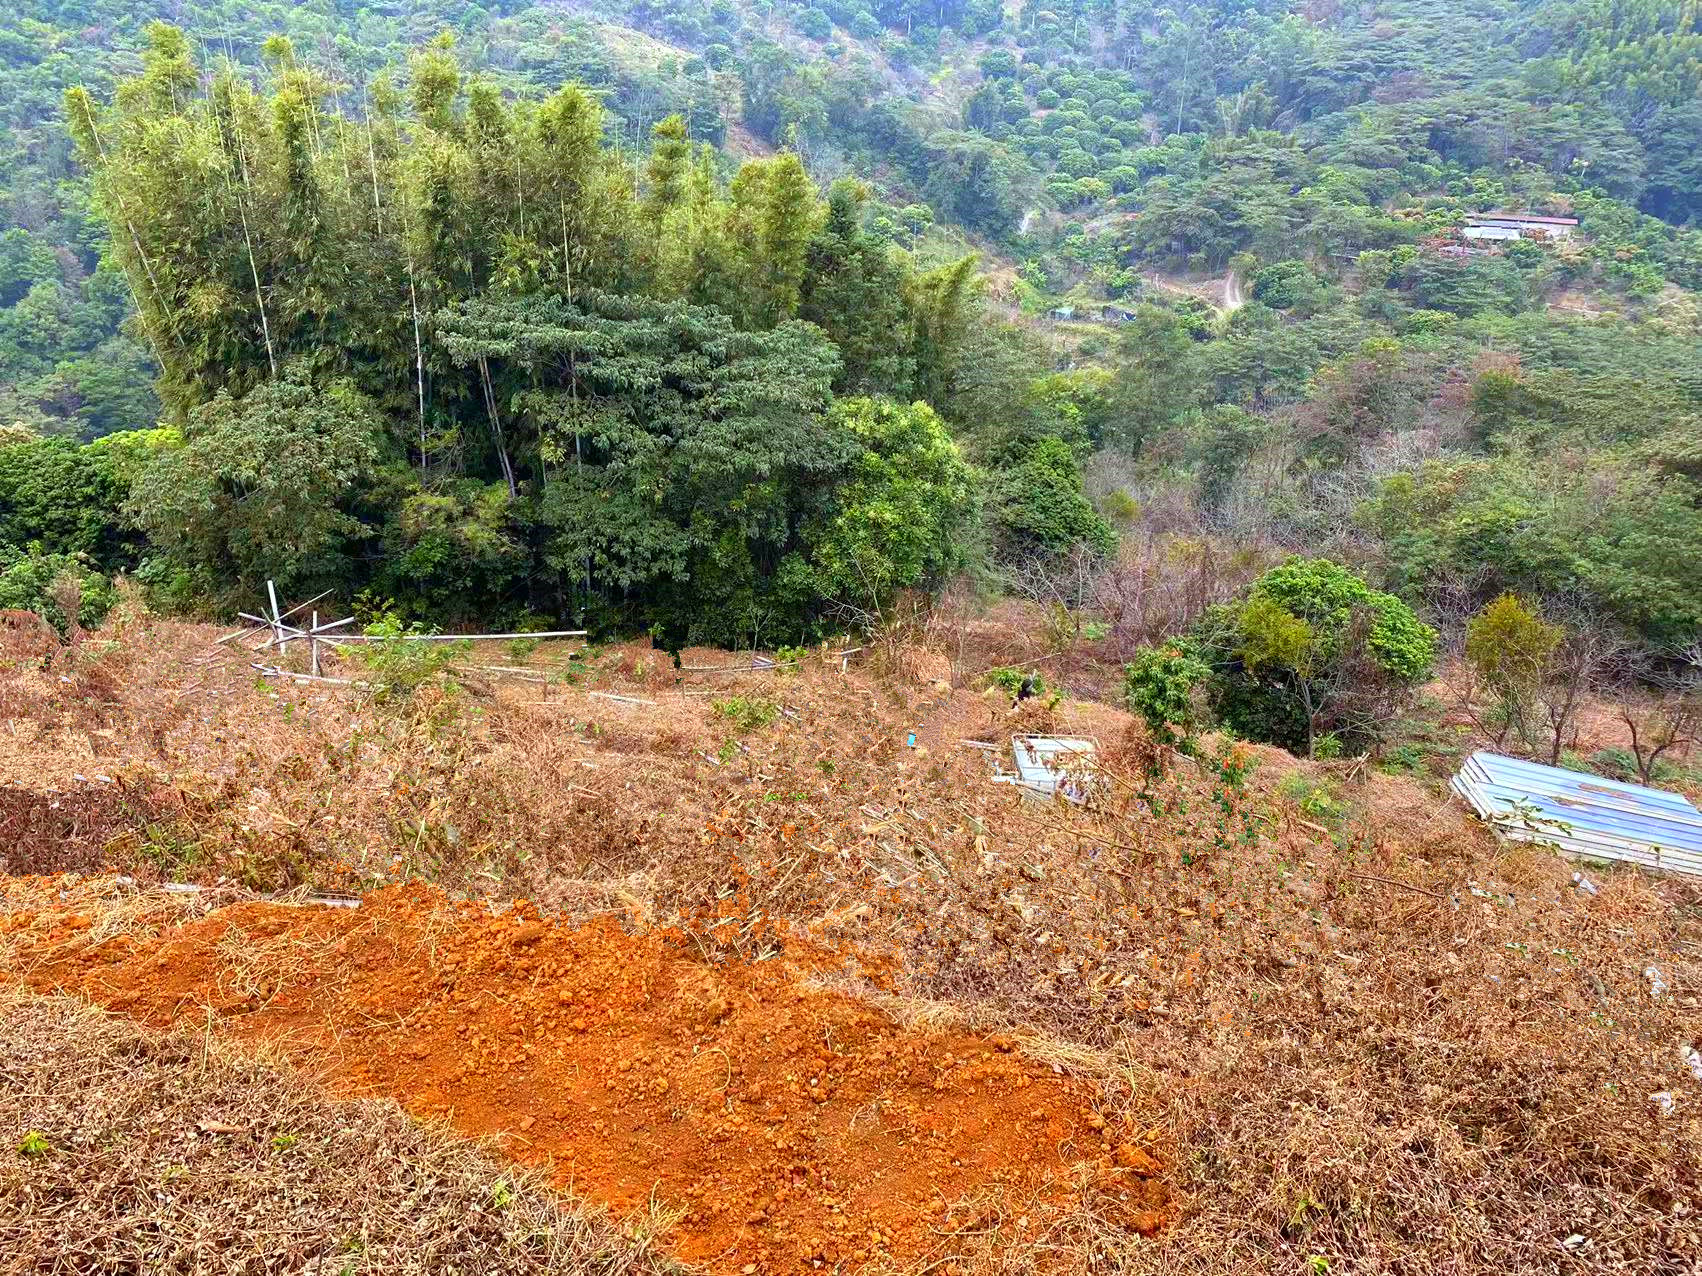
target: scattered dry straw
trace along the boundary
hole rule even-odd
[[[7,995],[0,1002],[0,1272],[313,1273],[319,1276],[545,1273],[596,1276],[681,1270],[652,1251],[647,1237],[627,1234],[459,1141],[418,1126],[388,1102],[331,1103],[301,1078],[194,1033],[151,1034],[66,998]]]

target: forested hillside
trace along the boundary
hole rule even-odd
[[[884,231],[908,246],[932,221],[960,225],[1024,267],[1024,281],[1043,294],[1089,279],[1097,293],[1122,297],[1137,289],[1141,263],[1221,267],[1239,253],[1341,264],[1363,249],[1395,249],[1473,209],[1501,203],[1581,205],[1593,224],[1589,248],[1565,263],[1566,282],[1602,283],[1632,299],[1702,282],[1702,249],[1688,227],[1702,208],[1702,41],[1694,8],[1672,3],[1477,3],[1467,9],[1411,0],[1364,6],[1082,4],[1057,8],[902,3],[805,5],[732,3],[462,6],[440,0],[384,9],[324,4],[234,7],[200,1],[164,8],[93,1],[22,5],[0,16],[0,112],[8,137],[0,216],[8,228],[0,261],[0,416],[86,437],[137,424],[152,410],[143,345],[114,334],[128,298],[114,270],[100,268],[101,227],[90,216],[87,185],[72,163],[59,98],[74,83],[102,97],[137,67],[146,21],[160,15],[180,24],[198,49],[258,70],[270,35],[291,36],[303,61],[328,75],[335,109],[359,111],[372,78],[442,31],[456,34],[458,60],[505,92],[545,94],[573,80],[603,98],[610,144],[643,151],[652,123],[678,111],[696,140],[797,149],[819,182],[852,172],[876,184]],[[1455,304],[1513,307],[1526,298],[1490,286]]]
[[[173,607],[217,607],[266,576],[428,622],[475,614],[518,626],[564,616],[680,642],[783,643],[880,616],[896,595],[961,575],[1052,608],[1058,633],[1187,684],[1161,643],[1184,636],[1220,722],[1298,748],[1370,737],[1432,667],[1437,631],[1461,652],[1471,616],[1510,598],[1542,635],[1616,634],[1613,660],[1554,639],[1541,678],[1673,678],[1702,625],[1702,230],[1702,32],[1695,7],[1662,3],[1200,5],[622,4],[589,6],[175,6],[168,29],[144,5],[25,6],[5,17],[0,90],[9,138],[0,301],[0,384],[9,446],[0,447],[0,605],[36,607],[64,625],[68,578],[85,621],[97,618],[120,571]],[[1328,712],[1312,703],[1325,666],[1369,698]],[[1467,219],[1493,211],[1548,217],[1534,232],[1474,232]],[[1343,622],[1370,607],[1406,636],[1392,646]],[[1347,565],[1279,577],[1261,575],[1291,553]],[[1500,725],[1527,710],[1503,686]]]

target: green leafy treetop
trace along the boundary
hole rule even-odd
[[[1083,492],[1080,468],[1072,448],[1060,438],[1044,437],[1034,441],[998,474],[992,486],[989,512],[1001,557],[1014,562],[1038,554],[1058,554],[1082,544],[1101,556],[1115,553],[1117,536]]]
[[[1409,606],[1391,594],[1375,590],[1346,567],[1329,559],[1308,559],[1296,556],[1265,573],[1252,588],[1248,605],[1271,604],[1308,625],[1326,659],[1332,658],[1357,622],[1369,619],[1365,642],[1378,668],[1409,685],[1428,677],[1436,652],[1436,631],[1419,621]],[[1266,615],[1274,620],[1274,613],[1266,607]]]
[[[939,415],[917,397],[950,400],[972,316],[972,257],[925,274],[861,229],[861,192],[845,184],[823,202],[795,153],[749,161],[727,182],[680,115],[662,120],[640,165],[604,146],[602,109],[586,90],[569,85],[540,103],[508,100],[491,82],[464,76],[447,39],[412,55],[405,92],[379,78],[357,116],[340,113],[335,86],[300,65],[287,41],[267,44],[265,90],[227,66],[203,79],[180,32],[152,27],[142,70],[104,111],[80,90],[67,98],[78,149],[158,363],[167,418],[183,438],[145,453],[128,507],[152,543],[151,579],[174,581],[183,597],[225,600],[272,578],[290,592],[328,587],[390,599],[404,618],[542,612],[655,630],[672,642],[798,641],[847,595],[879,608],[894,589],[934,586],[959,563],[962,524],[975,513],[974,484]],[[834,391],[877,387],[897,399],[834,401]]]
[[[128,503],[129,512],[158,548],[204,591],[221,592],[234,580],[274,580],[287,592],[345,578],[349,558],[373,531],[356,513],[360,501],[375,481],[387,448],[383,423],[368,400],[346,384],[321,390],[296,375],[256,388],[239,400],[223,392],[190,415],[181,446],[162,449],[136,482]]]
[[[1314,754],[1321,736],[1352,747],[1374,746],[1404,699],[1429,675],[1436,652],[1436,634],[1397,597],[1375,590],[1345,566],[1330,560],[1293,557],[1259,577],[1242,602],[1210,610],[1192,635],[1194,644],[1213,671],[1212,704],[1221,722],[1243,735]]]
[[[963,564],[962,531],[975,517],[973,476],[938,415],[925,402],[906,405],[862,397],[837,403],[832,418],[865,448],[841,494],[838,508],[811,532],[812,552],[823,597],[861,603],[891,596],[897,590],[937,585]]]
[[[1195,736],[1202,719],[1202,709],[1197,690],[1210,676],[1211,668],[1184,644],[1173,642],[1160,647],[1147,647],[1139,650],[1125,669],[1125,697],[1134,711],[1141,717],[1154,741],[1192,754],[1195,747]]]

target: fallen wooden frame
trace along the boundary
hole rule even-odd
[[[274,581],[268,580],[265,586],[271,614],[255,614],[238,610],[237,615],[257,628],[239,630],[215,640],[215,645],[222,645],[244,636],[269,631],[272,635],[266,646],[286,647],[290,641],[313,638],[354,623],[354,616],[320,624],[317,611],[312,613],[309,628],[284,623],[327,597],[334,591],[326,590],[284,612],[280,607]],[[548,631],[451,634],[342,635],[338,642],[412,641],[421,642],[439,642],[587,637],[587,630]]]
[[[321,623],[318,610],[311,610],[307,628],[286,622],[331,595],[328,589],[286,611],[281,610],[274,581],[266,580],[266,596],[270,611],[257,614],[238,610],[237,615],[251,625],[215,639],[215,646],[266,635],[265,639],[252,649],[257,653],[273,649],[284,652],[292,641],[307,641],[310,651],[310,673],[298,674],[274,666],[254,664],[263,676],[289,677],[299,681],[363,687],[370,685],[358,680],[327,677],[321,671],[321,643],[336,648],[355,643],[394,642],[449,642],[587,637],[588,630],[574,630],[465,634],[393,634],[383,635],[343,633],[334,638],[329,635],[357,622],[354,615]],[[539,671],[496,666],[467,666],[484,673],[504,675],[542,683],[547,679],[537,676]]]
[[[658,701],[605,691],[594,690],[587,693],[588,697],[608,700],[624,704],[647,706],[655,706]]]
[[[446,672],[466,676],[484,676],[503,677],[518,681],[544,686],[548,685],[549,679],[535,670],[473,665],[446,666]]]
[[[531,639],[538,639],[587,636],[588,630],[552,631],[466,634],[445,634],[345,635],[338,641],[347,642],[388,642],[393,641],[438,642]]]
[[[678,672],[687,673],[772,672],[781,668],[794,667],[801,664],[800,660],[775,661],[765,657],[755,657],[749,665],[741,664],[710,666],[681,666]]]
[[[272,677],[290,680],[300,683],[316,683],[339,686],[346,686],[361,690],[382,690],[385,684],[374,684],[366,681],[295,672],[276,666],[271,666],[256,662],[251,662],[251,667],[258,671],[262,677]]]

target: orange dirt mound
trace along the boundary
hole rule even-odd
[[[1049,1212],[1074,1208],[1088,1191],[1140,1231],[1156,1230],[1166,1206],[1155,1163],[1093,1113],[1094,1089],[1018,1052],[1007,1039],[904,1030],[858,1000],[800,989],[784,960],[712,966],[679,934],[628,935],[609,922],[571,930],[522,908],[498,917],[419,887],[378,891],[352,912],[242,903],[152,936],[94,939],[91,916],[61,908],[0,916],[0,929],[11,930],[12,974],[39,990],[63,987],[157,1025],[212,1018],[237,1039],[280,1043],[351,1092],[392,1095],[417,1116],[444,1119],[464,1134],[498,1137],[511,1156],[547,1171],[559,1185],[625,1213],[652,1205],[685,1212],[667,1238],[680,1257],[718,1272],[789,1271],[844,1264],[908,1265],[954,1255],[967,1235],[1035,1233]]]

